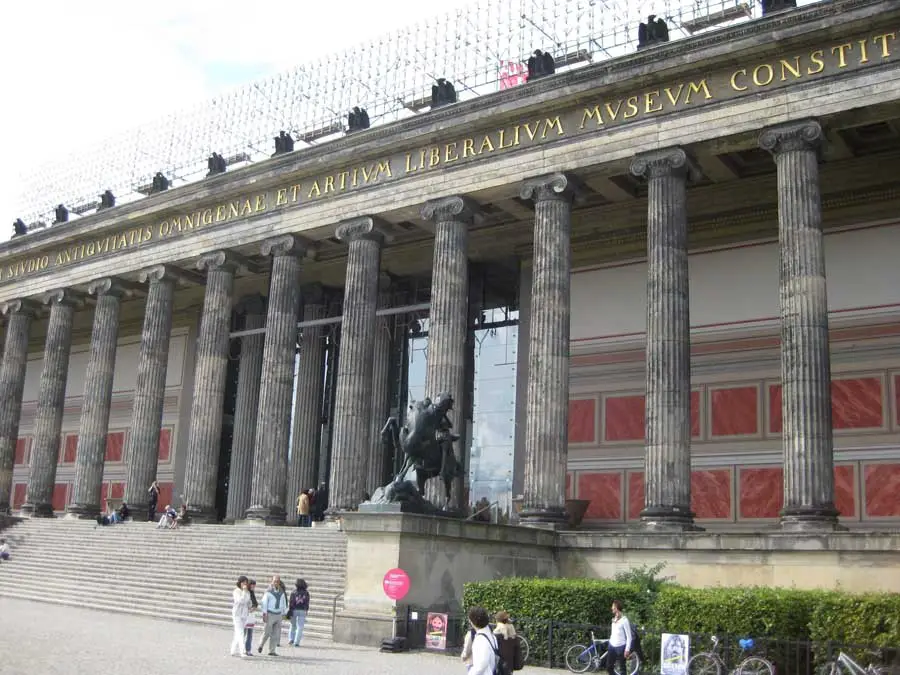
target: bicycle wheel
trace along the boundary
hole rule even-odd
[[[625,659],[627,675],[637,675],[641,666],[640,658],[637,653],[632,652],[626,660]],[[622,671],[621,662],[618,662],[614,668],[616,675],[623,675]]]
[[[593,649],[584,645],[576,644],[569,648],[565,655],[565,663],[568,670],[575,673],[584,673],[591,667],[593,659]]]
[[[687,664],[687,669],[688,675],[722,675],[722,663],[713,653],[699,653],[692,657]]]
[[[518,639],[523,663],[527,663],[530,651],[530,646],[526,638],[521,635],[516,636]]]
[[[775,669],[773,664],[765,658],[752,656],[743,661],[739,664],[737,675],[775,675]]]

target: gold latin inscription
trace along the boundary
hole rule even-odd
[[[701,77],[687,78],[646,88],[612,93],[560,112],[535,114],[517,122],[406,151],[401,154],[347,166],[325,174],[308,176],[270,189],[199,206],[188,213],[174,213],[152,223],[125,228],[0,264],[0,283],[10,282],[66,265],[180,237],[208,227],[265,214],[270,211],[307,204],[407,176],[415,176],[455,164],[553,142],[565,138],[603,131],[644,118],[687,110],[703,104],[764,92],[796,82],[878,64],[897,56],[897,32],[883,30],[757,62],[750,62]]]

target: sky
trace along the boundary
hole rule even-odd
[[[10,0],[0,11],[0,81],[6,103],[0,127],[0,145],[6,155],[0,166],[0,241],[10,235],[21,178],[60,156],[64,156],[118,132],[155,119],[248,82],[356,44],[409,23],[468,4],[472,0],[442,0],[439,5],[417,0],[341,0],[337,2],[303,3],[280,0],[184,0],[180,2],[140,2],[116,0]]]
[[[53,161],[54,156],[67,156],[79,149],[94,146],[111,135],[203,101],[261,77],[278,73],[417,21],[471,4],[474,0],[441,0],[440,4],[411,0],[339,0],[335,2],[301,3],[284,0],[185,0],[178,2],[140,2],[117,0],[8,0],[0,12],[0,81],[6,99],[0,130],[0,145],[5,155],[0,164],[0,242],[10,237],[23,177]],[[628,0],[644,7],[678,0]],[[803,6],[815,0],[801,0]]]

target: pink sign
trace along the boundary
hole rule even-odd
[[[410,588],[410,579],[406,572],[399,568],[395,568],[386,573],[383,580],[383,588],[386,595],[393,600],[399,600],[406,596]]]

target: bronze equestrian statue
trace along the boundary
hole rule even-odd
[[[402,452],[405,457],[405,464],[385,491],[390,501],[403,500],[410,487],[405,485],[407,473],[413,468],[416,473],[416,485],[419,497],[424,496],[425,483],[431,478],[440,477],[444,485],[445,501],[443,508],[449,508],[453,480],[462,474],[462,466],[455,456],[453,443],[459,439],[458,435],[452,433],[452,423],[446,415],[453,407],[453,397],[447,393],[441,393],[433,403],[428,397],[412,404],[405,423],[401,428],[396,418],[389,418],[381,433],[386,452]]]

